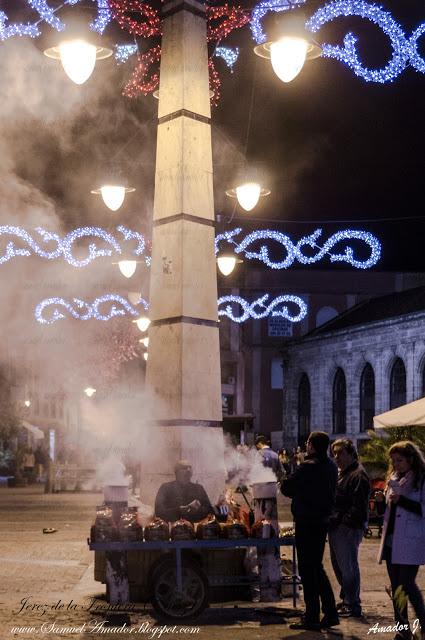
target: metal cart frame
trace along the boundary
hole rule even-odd
[[[109,554],[121,554],[125,557],[127,551],[159,550],[165,553],[174,553],[175,559],[176,583],[177,592],[181,592],[183,585],[183,568],[182,551],[187,550],[191,551],[206,550],[246,548],[250,547],[263,548],[275,548],[283,546],[291,546],[293,569],[291,580],[292,584],[292,597],[294,609],[296,607],[297,587],[299,583],[296,558],[295,541],[294,537],[259,539],[255,538],[231,539],[196,540],[165,541],[114,542],[88,542],[90,550],[103,551]],[[239,576],[224,576],[221,583],[219,579],[219,584],[225,584],[229,586],[237,586],[241,584]],[[257,581],[245,576],[244,584],[252,584]],[[208,586],[218,586],[207,576]],[[110,594],[113,585],[108,585]]]

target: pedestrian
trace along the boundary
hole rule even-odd
[[[337,486],[335,509],[330,520],[329,541],[331,560],[335,575],[341,588],[340,595],[342,602],[337,605],[340,617],[362,617],[360,594],[360,572],[358,560],[359,547],[367,527],[370,489],[370,481],[366,472],[358,460],[358,453],[352,441],[348,439],[340,439],[333,442],[331,450],[339,471]]]
[[[291,508],[295,523],[295,537],[299,570],[304,592],[305,613],[300,622],[289,626],[293,629],[312,630],[316,631],[338,625],[339,621],[334,595],[328,578],[323,566],[323,557],[330,516],[334,509],[337,478],[337,469],[333,461],[328,457],[329,437],[325,432],[316,431],[310,434],[307,441],[307,454],[303,463],[299,465],[291,476],[284,480],[281,485],[282,493],[292,499]],[[320,620],[320,603],[324,615]]]
[[[271,468],[274,473],[275,473],[277,480],[281,480],[284,474],[282,466],[277,453],[273,450],[272,450],[266,437],[267,436],[260,434],[262,435],[258,435],[255,441],[255,445],[257,449],[262,457],[263,465],[265,467]]]
[[[278,453],[279,459],[286,475],[287,475],[291,472],[290,463],[290,458],[286,448],[281,448]]]
[[[409,599],[421,627],[421,639],[425,640],[425,608],[422,595],[415,581],[420,565],[425,565],[425,459],[418,447],[410,441],[401,441],[392,445],[389,450],[390,462],[386,493],[387,505],[384,517],[383,533],[378,558],[379,563],[385,559],[391,585],[395,619],[397,626],[396,640],[403,640],[412,637],[407,614],[407,599]]]
[[[298,446],[296,452],[295,459],[296,457],[296,465],[298,466],[303,463],[305,458],[305,454],[300,446]]]

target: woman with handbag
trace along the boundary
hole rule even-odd
[[[391,446],[389,451],[390,461],[386,492],[387,506],[384,517],[384,523],[378,561],[385,560],[391,585],[397,633],[396,640],[412,639],[412,631],[407,618],[407,599],[409,599],[417,617],[412,626],[414,632],[420,630],[422,640],[425,640],[425,607],[421,592],[415,582],[419,566],[425,564],[425,460],[419,448],[411,441],[400,441]]]

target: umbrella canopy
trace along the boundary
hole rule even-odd
[[[396,408],[381,414],[374,417],[374,429],[383,429],[399,427],[425,427],[425,397],[418,400]]]

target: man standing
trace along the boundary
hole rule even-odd
[[[338,625],[339,620],[332,588],[322,563],[330,515],[334,508],[337,477],[337,468],[328,456],[329,438],[325,432],[318,431],[310,433],[306,448],[307,454],[303,463],[299,465],[291,476],[282,482],[281,487],[282,493],[292,499],[291,507],[295,523],[295,536],[299,570],[303,587],[306,611],[304,616],[300,622],[289,626],[293,629],[312,630],[316,631]],[[320,620],[320,601],[322,605],[323,616]]]
[[[271,449],[268,443],[266,436],[262,435],[258,435],[255,441],[255,445],[263,459],[263,466],[266,467],[271,468],[280,482],[284,474],[283,468],[278,455],[275,451]]]
[[[205,490],[202,485],[191,482],[192,474],[192,469],[191,465],[188,461],[182,460],[177,462],[174,469],[176,479],[174,481],[162,484],[158,491],[155,502],[155,515],[167,521],[171,522],[183,518],[191,522],[196,522],[201,520],[214,511]]]
[[[339,470],[336,497],[335,511],[330,520],[329,540],[332,565],[337,579],[341,587],[340,593],[342,601],[338,606],[339,614],[344,617],[361,617],[362,613],[360,601],[360,574],[358,560],[358,553],[367,523],[370,488],[369,478],[364,469],[359,463],[357,451],[352,441],[348,439],[339,439],[332,444],[331,450]]]

